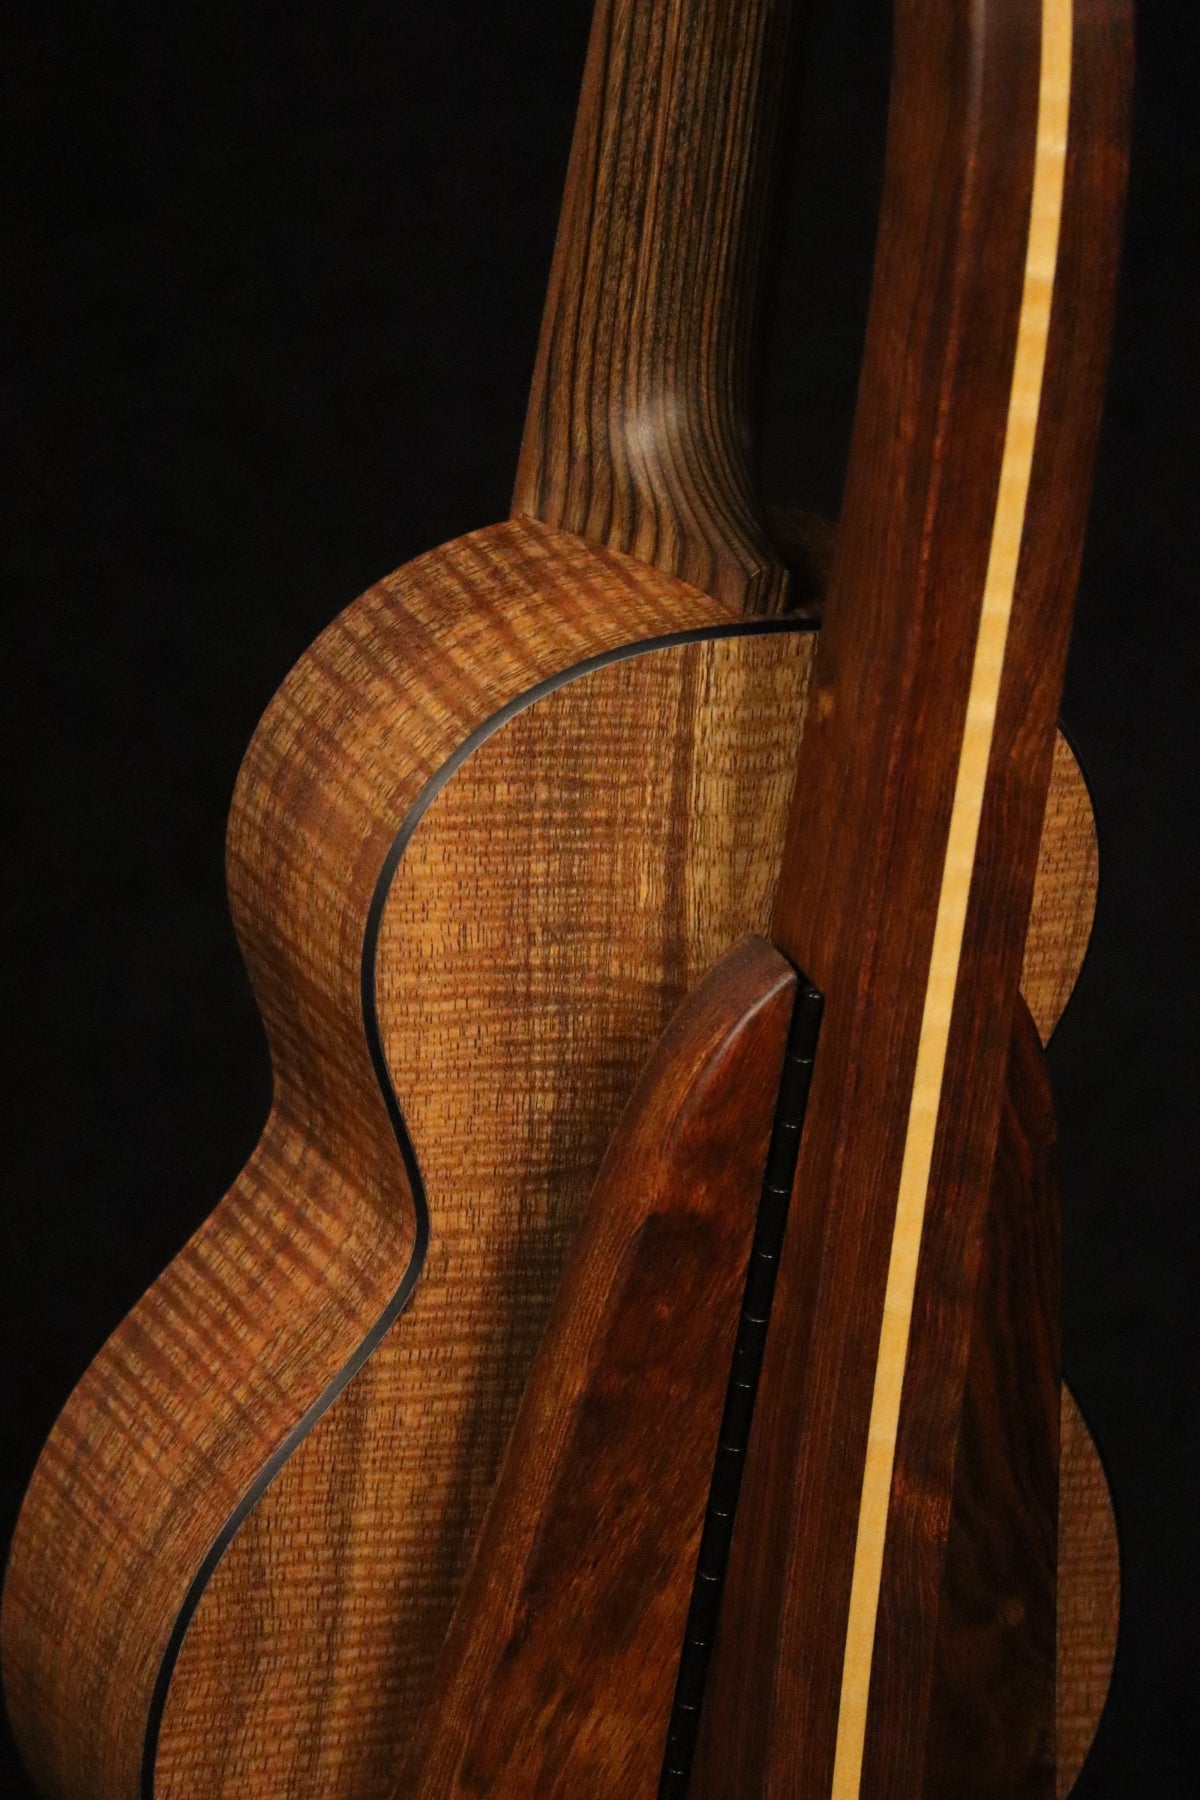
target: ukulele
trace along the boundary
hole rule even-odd
[[[951,5],[901,16],[879,251],[845,507],[797,770],[770,944],[751,938],[710,971],[663,1037],[614,1139],[532,1374],[439,1665],[433,1700],[395,1793],[427,1800],[589,1793],[818,1796],[1050,1796],[1068,1790],[1085,1746],[1069,1637],[1057,1620],[1055,1533],[1060,1456],[1053,1111],[1035,1021],[1017,992],[1047,784],[1075,570],[1063,547],[1082,539],[1105,322],[1084,306],[1111,285],[1121,137],[1129,49],[1117,10],[1050,5],[968,17]],[[705,1308],[732,1324],[742,1274],[741,1316],[712,1361],[703,1355]],[[1067,1469],[1082,1431],[1067,1407]]]
[[[272,1044],[276,1097],[261,1142],[235,1187],[98,1356],[57,1424],[30,1490],[5,1583],[4,1640],[8,1700],[31,1770],[49,1793],[112,1794],[388,1793],[398,1750],[427,1708],[436,1661],[570,1245],[608,1140],[675,1005],[748,933],[769,930],[814,640],[813,620],[786,609],[787,575],[757,515],[745,460],[745,356],[785,22],[776,6],[599,7],[512,518],[408,564],[344,612],[285,681],[248,751],[229,826],[230,899]],[[1090,904],[1078,785],[1065,753],[1041,864],[1071,944],[1044,978],[1059,999]]]

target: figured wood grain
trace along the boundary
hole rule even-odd
[[[716,964],[675,1013],[636,1086],[604,1159],[541,1344],[436,1673],[432,1714],[404,1769],[396,1794],[418,1800],[485,1794],[494,1800],[654,1793],[688,1606],[796,983],[793,969],[761,939],[750,938]]]
[[[390,833],[426,776],[488,709],[550,667],[629,631],[714,617],[710,604],[662,585],[617,558],[597,569],[583,547],[530,527],[484,534],[423,561],[363,597],[287,681],[250,756],[231,830],[230,886],[276,1055],[276,1103],[263,1141],[235,1189],[113,1340],[74,1398],[49,1445],[15,1546],[5,1605],[6,1683],[28,1758],[51,1794],[133,1794],[148,1697],[184,1593],[225,1520],[386,1304],[412,1252],[405,1174],[363,1053],[355,980],[363,910]],[[615,824],[657,800],[644,758],[629,783],[579,760],[581,729],[616,753],[646,727],[631,664],[573,690],[521,717],[464,767],[408,850],[388,916],[422,918],[427,892],[479,893],[468,817],[542,757],[562,778],[544,813],[511,818],[488,877],[506,896],[486,938],[509,962],[487,973],[489,1004],[515,983],[547,994],[541,1016],[523,1015],[494,1054],[538,1069],[539,1111],[513,1086],[503,1129],[516,1148],[512,1180],[535,1171],[517,1244],[500,1250],[492,1330],[521,1280],[525,1307],[499,1402],[475,1405],[464,1369],[432,1459],[408,1425],[389,1339],[248,1517],[193,1619],[167,1708],[158,1775],[160,1792],[298,1792],[318,1778],[331,1793],[381,1791],[390,1777],[389,1719],[414,1717],[569,1234],[572,1204],[669,1005],[744,926],[766,918],[786,794],[786,736],[798,729],[807,651],[776,639],[718,647],[691,695],[705,722],[699,757],[676,770],[697,839],[689,854],[660,837],[609,849],[609,885],[596,882],[596,841],[583,812]],[[412,1024],[395,1056],[424,1071],[428,1044],[446,1042],[455,983],[480,992],[474,942],[433,909],[389,1013]],[[1061,922],[1088,914],[1087,859],[1074,854],[1084,793],[1068,764],[1042,847],[1048,909]],[[574,1093],[553,1082],[579,925],[583,924],[599,1057]],[[464,1096],[460,1070],[441,1097],[407,1102],[430,1136],[497,1107],[482,1078]],[[636,966],[608,968],[605,999],[596,986],[629,891],[657,912]],[[564,593],[601,577],[621,601],[608,638],[570,616]],[[761,768],[764,714],[791,723],[768,734],[775,775]],[[519,643],[549,594],[544,645]],[[430,971],[450,983],[440,998],[419,979]],[[442,1342],[457,1331],[451,1294]],[[689,923],[663,931],[674,907]]]
[[[826,1794],[833,1776],[859,1505],[905,1129],[1009,412],[1033,173],[1041,8],[990,6],[900,6],[885,193],[866,353],[842,519],[799,765],[776,939],[827,995],[825,1020],[703,1730],[696,1793]],[[984,1222],[1013,1005],[1032,890],[1102,385],[1120,199],[1127,55],[1118,8],[1080,7],[1072,56],[1090,99],[1071,114],[1062,232],[1046,372],[945,1063],[888,1502],[861,1769],[846,1757],[847,1791],[908,1800],[920,1782],[928,1726],[937,1613]]]
[[[392,889],[378,963],[390,1049],[431,1192],[472,1192],[430,1251],[421,1316],[435,1315],[436,1415],[397,1330],[381,1345],[244,1520],[193,1617],[170,1688],[157,1760],[157,1792],[186,1795],[386,1792],[397,1727],[417,1718],[448,1614],[591,1170],[669,1006],[744,929],[767,919],[808,661],[808,639],[774,636],[688,650],[674,678],[644,687],[632,662],[582,680],[514,719],[460,768],[409,845]],[[263,1141],[235,1188],[93,1364],[48,1444],[16,1540],[5,1597],[5,1686],[28,1761],[48,1794],[133,1796],[150,1698],[178,1609],[223,1526],[387,1305],[411,1257],[414,1228],[406,1174],[365,1053],[357,985],[364,914],[391,836],[423,784],[471,729],[535,679],[621,638],[724,617],[703,598],[541,528],[513,525],[467,539],[392,576],[349,609],[285,682],[248,757],[230,830],[230,891],[274,1050],[277,1097]],[[1091,902],[1070,833],[1050,822],[1042,863],[1060,918],[1083,916]],[[522,1185],[515,1231],[492,1246],[481,1288],[454,1285],[479,1248],[480,1195]],[[567,995],[580,977],[590,990],[590,1034],[578,1040]],[[1066,766],[1062,819],[1086,799]],[[505,832],[477,827],[500,796]],[[609,623],[575,610],[603,594]],[[448,1161],[439,1169],[428,1147],[442,1133]],[[512,992],[541,1005],[503,1012]],[[630,895],[639,896],[639,924],[625,924]],[[516,803],[535,770],[533,804]]]
[[[1057,1800],[1069,1795],[1093,1742],[1109,1688],[1116,1649],[1120,1606],[1120,1570],[1119,1545],[1110,1494],[1101,1461],[1082,1415],[1068,1388],[1062,1393],[1058,1570],[1056,1734],[1057,1738]]]
[[[1099,855],[1094,814],[1086,782],[1070,744],[1060,731],[1056,737],[1021,969],[1020,989],[1044,1045],[1048,1042],[1078,979],[1086,954],[1094,920],[1099,876]]]
[[[1053,1101],[1041,1043],[1027,1008],[1017,1005],[989,1201],[953,1481],[950,1522],[942,1574],[922,1800],[1055,1800],[1056,1605],[1059,1432],[1060,1208]]]
[[[848,1613],[832,1788],[833,1800],[857,1800],[862,1787],[868,1709],[900,1426],[902,1391],[906,1382],[920,1259],[943,1095],[954,1105],[958,1097],[946,1081],[951,1028],[960,992],[967,918],[1001,690],[1008,660],[1009,636],[1039,416],[1060,233],[1071,75],[1072,0],[1041,0],[1038,104],[1023,284],[998,486],[947,831],[902,1154],[874,1381]]]
[[[171,1676],[145,1783],[174,1796],[384,1793],[397,1739],[420,1714],[434,1658],[588,1181],[639,1066],[672,1004],[736,935],[767,918],[788,779],[781,744],[798,727],[808,655],[795,640],[679,651],[674,673],[635,681],[632,665],[580,679],[567,706],[548,696],[463,765],[408,844],[381,923],[376,992],[387,1060],[415,1136],[430,1203],[443,1201],[416,1302],[317,1423],[312,1416],[363,1354],[420,1250],[420,1207],[364,1042],[358,964],[380,861],[424,783],[495,708],[576,660],[639,636],[728,617],[688,588],[521,520],[424,557],[358,601],[289,677],[250,753],[230,827],[230,891],[272,1042],[276,1099],[262,1142],[234,1189],[94,1363],[49,1443],[22,1518],[5,1593],[4,1640],[10,1703],[30,1763],[50,1795],[133,1796],[156,1691]],[[778,607],[784,590],[745,476],[745,354],[784,33],[783,6],[605,2],[598,14],[515,506],[690,577],[739,607]],[[175,1663],[168,1653],[191,1594],[196,1604]],[[506,828],[479,831],[499,802]],[[427,992],[430,971],[460,987]]]
[[[750,363],[766,207],[787,52],[789,0],[597,0],[512,510],[633,554],[749,612],[778,611],[786,594],[785,570],[764,529],[751,478]]]
[[[1099,855],[1093,806],[1085,777],[1067,737],[1060,730],[1056,735],[1020,978],[1021,995],[1033,1016],[1043,1043],[1047,1043],[1075,986],[1084,961],[1094,920],[1099,872]],[[837,536],[833,520],[791,508],[770,507],[768,513],[772,536],[786,562],[791,580],[791,610],[821,625]]]
[[[443,547],[372,589],[333,624],[282,685],[247,754],[229,827],[230,897],[272,1046],[276,1097],[263,1140],[236,1187],[100,1353],[57,1425],[26,1500],[5,1587],[4,1654],[9,1704],[28,1764],[47,1794],[129,1800],[137,1794],[155,1683],[190,1588],[200,1583],[146,1769],[156,1794],[177,1797],[383,1794],[421,1701],[577,1217],[620,1109],[675,1002],[734,941],[766,924],[810,653],[806,633],[731,625],[727,608],[638,564],[528,522],[511,522]],[[429,1247],[409,1308],[320,1420],[305,1419],[375,1329],[407,1272],[421,1213],[363,1034],[362,960],[373,896],[398,830],[429,780],[502,706],[592,657],[691,628],[706,638],[599,665],[539,699],[478,745],[432,799],[390,877],[370,976],[386,1067],[419,1163],[431,1222]],[[201,1568],[241,1508],[247,1513],[209,1580]]]
[[[1057,1625],[1055,1682],[1056,1800],[1070,1793],[1096,1733],[1108,1693],[1115,1652],[1120,1605],[1120,1555],[1112,1500],[1099,1455],[1069,1387],[1062,1385],[1058,1483]],[[1070,746],[1061,733],[1057,736],[1022,969],[1021,992],[1043,1044],[1047,1043],[1079,976],[1094,920],[1099,867],[1095,822],[1087,786]],[[1027,1272],[1035,1281],[1038,1265],[1034,1261]]]
[[[1070,1791],[1093,1739],[1106,1701],[1114,1655],[1119,1604],[1119,1554],[1112,1503],[1102,1465],[1071,1392],[1062,1388],[1062,1451],[1059,1470],[1058,1648],[1056,1674],[1058,1800]],[[1069,742],[1060,730],[1055,739],[1050,782],[1023,956],[1020,989],[1043,1044],[1048,1042],[1080,975],[1094,921],[1099,873],[1099,857],[1094,812],[1086,782]],[[792,579],[792,604],[801,592],[819,624],[837,532],[831,521],[774,508],[770,514],[773,536],[783,549]]]
[[[1057,1785],[1059,1800],[1069,1793],[1093,1739],[1106,1701],[1114,1656],[1120,1592],[1118,1542],[1111,1498],[1098,1454],[1069,1389],[1063,1388],[1058,1504],[1060,1553],[1057,1575],[1058,1630],[1056,1675]],[[1091,796],[1071,746],[1061,731],[1056,736],[1019,986],[1043,1044],[1047,1044],[1080,975],[1094,921],[1099,873],[1099,854]],[[837,537],[833,521],[790,509],[770,508],[770,531],[790,572],[790,601],[820,624]]]

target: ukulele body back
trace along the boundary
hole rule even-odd
[[[53,1432],[27,1498],[8,1573],[4,1616],[7,1693],[26,1756],[48,1793],[92,1797],[386,1794],[397,1746],[416,1717],[577,1219],[619,1114],[655,1040],[678,1002],[722,952],[769,919],[813,638],[807,627],[736,619],[728,608],[628,558],[517,520],[445,546],[370,590],[328,629],[282,685],[247,752],[229,825],[231,905],[272,1046],[275,1093],[264,1135],[239,1181],[92,1363]]]

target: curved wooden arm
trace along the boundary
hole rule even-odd
[[[433,1682],[434,1699],[393,1800],[460,1800],[486,1792],[490,1800],[573,1800],[577,1796],[648,1797],[654,1792],[697,1556],[795,992],[795,971],[761,939],[749,938],[722,958],[676,1012],[642,1075],[606,1155],[524,1397]]]

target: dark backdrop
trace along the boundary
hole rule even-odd
[[[87,1358],[225,1188],[254,1141],[269,1099],[265,1048],[226,918],[221,871],[223,820],[239,758],[273,686],[332,613],[379,574],[430,545],[506,512],[584,44],[590,0],[352,0],[343,6],[186,4],[59,8],[43,0],[10,13],[5,78],[8,303],[5,645],[9,988],[3,1344],[3,1542],[41,1440]],[[1197,761],[1190,709],[1197,675],[1197,356],[1190,325],[1197,274],[1197,9],[1144,0],[1132,195],[1114,365],[1065,712],[1094,785],[1105,862],[1094,949],[1053,1053],[1067,1175],[1067,1363],[1112,1471],[1125,1548],[1125,1608],[1115,1688],[1080,1800],[1189,1800],[1200,1788],[1192,1619],[1196,1615],[1196,927]],[[772,498],[836,511],[861,337],[882,134],[888,39],[880,0],[816,0],[794,115],[764,363],[765,487]],[[31,1791],[6,1763],[0,1793]]]

